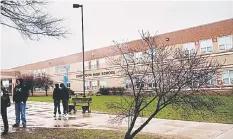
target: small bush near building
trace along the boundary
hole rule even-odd
[[[68,88],[69,95],[75,95],[74,91],[72,89]]]
[[[109,87],[105,88],[100,88],[98,92],[96,92],[102,95],[123,95],[124,94],[125,88],[121,87]]]

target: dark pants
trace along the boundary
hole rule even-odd
[[[66,100],[62,100],[63,108],[63,114],[67,114],[68,112],[68,102],[70,101]]]
[[[7,107],[5,106],[1,106],[1,114],[4,125],[4,132],[8,132],[9,127],[8,123],[7,114]]]
[[[15,109],[16,121],[16,125],[19,125],[20,123],[20,113],[21,115],[22,125],[26,125],[26,103],[15,103]]]
[[[56,115],[58,109],[58,113],[61,114],[60,107],[60,100],[54,100],[54,114]]]

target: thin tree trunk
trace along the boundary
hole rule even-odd
[[[47,91],[46,89],[46,96],[48,96]]]
[[[33,88],[31,88],[31,93],[33,97]]]
[[[133,139],[133,137],[129,134],[131,133],[127,133],[127,135],[126,133],[124,139]]]

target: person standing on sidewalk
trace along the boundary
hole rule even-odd
[[[64,118],[67,117],[68,111],[69,96],[69,94],[68,90],[63,83],[60,84],[61,90],[62,101],[63,107],[63,114]]]
[[[1,114],[4,125],[4,131],[0,134],[3,136],[7,135],[8,133],[9,126],[8,124],[7,111],[7,107],[9,107],[11,105],[10,100],[9,94],[8,93],[4,87],[2,85],[2,81],[1,83]]]
[[[55,84],[55,87],[53,93],[54,107],[54,117],[56,120],[56,115],[58,109],[59,118],[60,117],[61,117],[60,105],[61,95],[61,89],[59,88],[59,84]]]
[[[23,79],[21,78],[16,80],[17,85],[15,86],[13,96],[13,102],[15,103],[15,107],[16,123],[12,126],[15,127],[19,127],[20,121],[20,115],[21,113],[21,118],[23,127],[26,128],[26,102],[28,98],[28,91],[23,83]]]

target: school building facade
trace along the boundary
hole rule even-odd
[[[183,49],[191,51],[195,51],[199,54],[210,54],[210,56],[215,58],[219,61],[224,63],[220,73],[216,78],[212,80],[212,84],[222,86],[220,89],[231,90],[233,85],[233,19],[224,20],[181,30],[167,33],[159,35],[156,37],[159,47],[160,43],[169,47],[179,47]],[[66,78],[70,88],[75,91],[83,91],[82,62],[82,53],[79,53],[71,55],[57,58],[26,65],[13,68],[7,71],[12,74],[12,78],[11,84],[15,84],[15,76],[21,74],[32,74],[35,76],[40,76],[47,75],[51,77],[56,83],[62,83]],[[91,92],[96,93],[100,87],[125,87],[127,83],[125,79],[118,75],[117,68],[111,64],[110,60],[119,54],[112,53],[112,46],[110,46],[85,52],[85,84],[86,92]],[[127,43],[131,46],[136,45],[139,40],[135,40]],[[143,56],[140,52],[133,54],[136,56]],[[9,76],[5,73],[3,77]],[[13,72],[18,74],[13,74]]]

